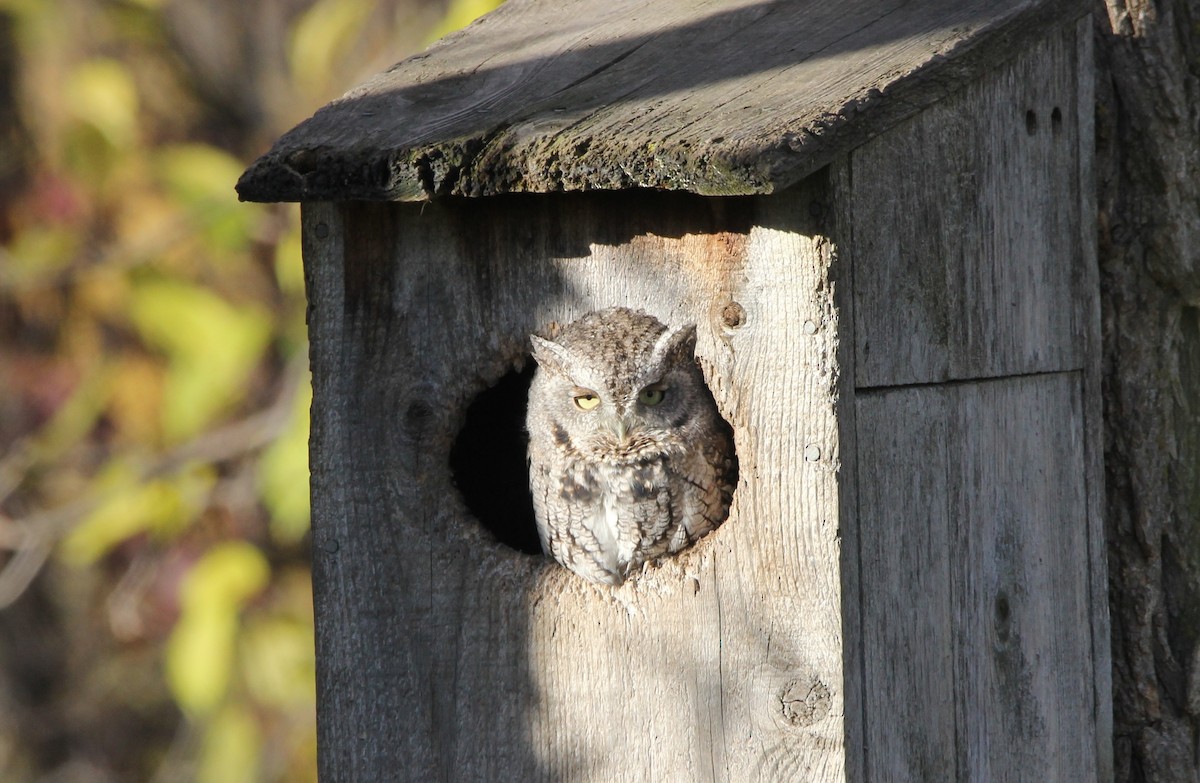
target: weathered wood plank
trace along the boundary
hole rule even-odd
[[[925,0],[850,0],[846,2],[739,0],[511,0],[485,19],[365,83],[290,132],[246,172],[237,188],[242,198],[255,201],[320,200],[421,200],[440,194],[472,195],[647,187],[715,194],[770,193],[794,184],[833,158],[916,112],[1007,57],[1048,24],[1079,17],[1088,7],[1079,0]]]
[[[865,781],[865,703],[863,665],[862,591],[869,589],[873,576],[862,572],[858,518],[859,486],[856,407],[847,389],[836,408],[840,446],[837,465],[841,548],[842,617],[845,719],[844,724],[846,781]],[[837,361],[844,390],[852,387],[855,349],[854,328],[853,265],[850,252],[853,229],[852,221],[849,154],[837,156],[828,169],[830,203],[823,205],[830,234],[836,238],[829,278],[834,295],[838,326]]]
[[[314,367],[313,506],[321,772],[324,780],[841,780],[844,775],[837,422],[836,311],[827,279],[831,253],[808,209],[825,189],[819,182],[767,201],[660,195],[518,197],[424,205],[307,205],[304,213]],[[728,522],[699,545],[615,590],[590,585],[545,559],[498,545],[468,514],[450,482],[447,453],[469,399],[527,355],[528,332],[615,303],[642,307],[671,322],[697,321],[700,357],[720,408],[735,429],[742,477]]]
[[[328,780],[559,780],[1110,779],[1107,648],[1095,371],[1070,372],[1096,356],[1094,240],[1087,232],[1090,128],[1087,75],[1065,61],[1089,56],[1087,22],[1044,42],[983,82],[893,130],[867,148],[840,156],[830,176],[770,197],[708,198],[639,192],[437,200],[429,205],[306,204],[305,251],[312,307],[314,548],[322,776]],[[729,522],[700,545],[616,591],[587,585],[551,563],[501,548],[471,519],[451,484],[446,457],[469,400],[526,356],[528,332],[614,303],[643,307],[669,322],[698,321],[699,353],[719,407],[735,427],[742,477]],[[1005,113],[1007,97],[1051,119],[1048,140]],[[1016,372],[1029,377],[898,389],[879,386]],[[1067,206],[1005,192],[1030,180]],[[943,284],[915,313],[909,300],[931,277]],[[898,238],[919,248],[921,265],[889,254]],[[866,204],[911,200],[887,213]],[[996,155],[970,157],[997,137]],[[876,354],[891,330],[899,346]],[[939,135],[938,120],[966,135]],[[844,242],[836,254],[825,232]]]
[[[1074,371],[977,383],[860,392],[857,403],[862,569],[875,580],[864,595],[867,780],[1097,780],[1107,765],[1109,739],[1094,700],[1097,658],[1091,633],[1095,599],[1088,570],[1090,524],[1084,463],[1082,376]]]
[[[862,590],[863,702],[865,781],[959,781],[955,749],[954,634],[950,586],[953,517],[948,503],[954,465],[947,438],[948,400],[938,391],[918,390],[858,399],[855,412],[859,429],[857,435],[858,508],[856,513],[862,574],[870,575]]]
[[[1093,109],[1077,96],[1078,45],[1075,25],[1067,25],[1012,62],[854,151],[851,155],[855,275],[856,382],[859,388],[1081,368],[1083,361],[1083,334],[1094,326],[1094,285],[1081,244],[1080,151],[1090,150],[1090,137],[1080,136],[1080,124]]]
[[[1075,72],[1075,114],[1080,142],[1076,148],[1080,206],[1076,267],[1079,271],[1081,334],[1084,358],[1082,375],[1083,393],[1085,479],[1087,484],[1088,542],[1094,695],[1096,732],[1100,740],[1097,760],[1098,780],[1115,780],[1112,684],[1112,632],[1109,608],[1109,575],[1105,512],[1104,434],[1101,373],[1103,365],[1101,329],[1100,272],[1097,257],[1097,216],[1095,170],[1095,71],[1086,65],[1094,62],[1094,21],[1086,16],[1076,24],[1077,62],[1082,65]]]

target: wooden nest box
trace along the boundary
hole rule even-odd
[[[311,446],[320,772],[324,781],[1035,781],[1111,779],[1109,652],[1101,499],[1097,274],[1094,243],[1091,23],[1081,2],[946,0],[823,3],[810,0],[512,0],[496,12],[348,93],[284,136],[238,183],[244,200],[302,202],[314,393]],[[658,562],[618,588],[594,587],[536,552],[521,435],[531,333],[614,304],[644,309],[670,324],[697,323],[697,356],[721,413],[733,427],[741,473],[727,522],[691,549]]]

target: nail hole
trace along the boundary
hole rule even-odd
[[[1056,135],[1060,133],[1062,129],[1062,113],[1059,107],[1054,107],[1051,114],[1052,129],[1052,133]]]
[[[1038,122],[1036,112],[1031,109],[1026,111],[1025,120],[1027,133],[1032,136],[1037,130]]]

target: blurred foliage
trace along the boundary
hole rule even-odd
[[[0,0],[0,608],[0,781],[300,781],[315,780],[314,670],[308,548],[307,436],[309,403],[298,211],[294,206],[239,204],[232,187],[243,168],[279,134],[343,90],[499,4],[492,0]]]

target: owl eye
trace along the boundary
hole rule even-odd
[[[655,406],[663,401],[666,389],[656,386],[650,386],[643,389],[638,396],[639,402],[647,406]]]
[[[574,401],[577,407],[585,411],[589,411],[595,409],[599,404],[600,400],[598,396],[591,392],[583,392],[578,394],[574,397]]]

